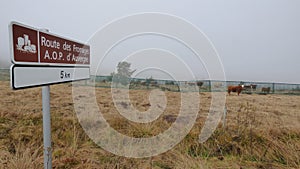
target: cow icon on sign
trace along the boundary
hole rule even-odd
[[[35,53],[37,52],[36,45],[32,44],[31,43],[30,38],[29,40],[29,35],[25,34],[23,34],[23,37],[19,37],[17,38],[17,42],[16,47],[17,45],[17,50],[23,51],[24,52]]]

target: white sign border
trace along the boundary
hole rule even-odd
[[[86,80],[90,79],[90,68],[88,67],[83,67],[75,66],[77,67],[63,66],[41,66],[23,65],[12,65],[10,69],[10,80],[12,89],[15,90],[30,88],[56,84],[66,83],[75,81]],[[76,77],[70,77],[70,79],[64,79],[66,80],[61,79],[59,79],[63,81],[56,80],[55,82],[48,80],[50,82],[35,82],[34,84],[30,85],[16,86],[16,84],[15,77],[16,79],[15,70],[17,68],[30,68],[39,70],[40,69],[47,70],[51,69],[55,70],[60,71],[59,69],[63,70],[64,69],[69,69],[72,71],[78,71],[78,69],[88,69],[88,73],[87,77],[81,78],[76,79]],[[73,73],[75,76],[75,74],[78,75],[78,73]],[[30,76],[35,76],[33,75],[27,75]],[[43,75],[46,76],[48,75]],[[59,74],[58,75],[59,77]]]
[[[38,49],[39,50],[38,54],[39,60],[40,58],[39,32],[40,32],[53,36],[71,41],[85,45],[90,47],[89,45],[80,41],[74,40],[52,33],[45,31],[45,29],[38,29],[31,26],[26,25],[22,23],[14,21],[10,21],[12,22],[9,25],[9,43],[11,54],[10,53],[11,61],[12,63],[18,65],[34,65],[41,66],[39,65],[50,66],[57,66],[76,67],[90,67],[90,64],[75,64],[57,63],[49,63],[31,62],[19,62],[14,60],[14,46],[15,44],[13,42],[13,28],[12,30],[13,25],[17,25],[20,26],[37,31]],[[89,57],[89,62],[91,62],[91,53]]]

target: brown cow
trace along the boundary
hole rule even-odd
[[[262,87],[262,89],[261,89],[263,93],[270,93],[270,89],[272,88],[268,87]]]
[[[196,82],[198,87],[201,87],[203,84],[203,82],[199,81]]]
[[[253,84],[249,84],[251,85],[244,85],[244,89],[247,90],[256,90],[257,85]]]
[[[195,82],[186,82],[184,83],[190,86],[198,85],[196,86],[201,87],[203,84],[203,82],[199,81]]]
[[[239,95],[243,89],[244,85],[240,85],[236,86],[228,86],[228,94],[230,95],[231,92],[237,92],[238,94]]]

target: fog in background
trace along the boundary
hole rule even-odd
[[[11,1],[0,1],[0,13],[1,17],[0,24],[0,68],[8,68],[11,64],[10,60],[8,26],[11,21],[17,21],[38,28],[47,28],[51,32],[65,37],[83,42],[88,42],[91,37],[102,27],[116,19],[129,15],[146,12],[159,12],[174,15],[184,19],[196,26],[205,33],[214,45],[220,56],[225,72],[227,80],[299,83],[300,64],[300,1],[296,0],[248,0],[244,1],[232,0],[223,1],[215,0],[204,1],[192,0],[183,1],[175,0],[145,0],[141,1],[137,0],[130,0],[118,1],[114,0],[100,1],[93,0],[87,1],[56,0],[48,1],[43,0],[39,1],[29,0],[25,1],[9,0]],[[144,42],[139,39],[135,39],[125,43],[110,54],[111,59],[105,67],[101,67],[97,72],[98,74],[107,75],[115,69],[116,64],[128,55],[132,54],[121,48],[133,48],[140,43],[152,45],[152,47],[168,48],[168,45],[161,45],[155,41],[151,41],[149,37],[143,37]],[[146,51],[137,52],[135,56],[136,60],[133,60],[132,67],[138,70],[141,65],[134,61],[138,60],[138,57],[145,57],[149,59],[148,63],[158,63],[157,59],[172,56],[162,50],[156,50],[149,53]],[[193,61],[189,59],[190,53],[178,47],[178,54],[182,60],[190,61],[189,66],[197,78],[202,79],[209,78],[202,64],[193,65]],[[173,69],[178,62],[171,62],[163,66],[168,66],[179,76],[184,76],[184,71]],[[152,73],[147,74],[143,76],[148,76]]]

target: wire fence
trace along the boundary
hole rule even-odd
[[[277,83],[263,82],[257,82],[235,81],[224,81],[210,80],[188,81],[174,81],[168,80],[144,79],[132,78],[128,84],[130,89],[154,89],[158,88],[162,90],[172,91],[177,92],[182,91],[179,86],[186,85],[193,85],[197,87],[196,89],[200,90],[200,92],[227,92],[227,86],[232,86],[243,85],[244,87],[242,93],[247,94],[283,94],[296,95],[300,95],[300,84]],[[112,80],[112,76],[92,76],[91,80],[93,84],[97,87],[126,87],[128,86],[117,85],[119,86],[113,86]],[[188,88],[192,90],[196,88]]]
[[[112,76],[91,76],[90,80],[80,82],[84,85],[92,85],[96,87],[111,88],[111,87],[124,88],[128,88],[129,84],[129,89],[136,90],[146,90],[159,89],[165,91],[181,92],[185,90],[193,91],[206,92],[227,92],[227,86],[233,85],[235,86],[240,85],[244,85],[244,89],[243,89],[242,93],[247,94],[281,94],[296,95],[300,95],[300,84],[277,83],[261,82],[232,81],[224,81],[210,80],[188,81],[176,81],[168,80],[146,79],[132,78],[128,80],[128,85],[125,85],[112,83]],[[0,81],[10,81],[10,69],[0,69]],[[182,86],[186,86],[183,89]]]

